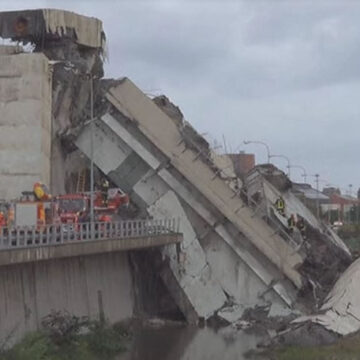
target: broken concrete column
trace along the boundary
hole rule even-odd
[[[50,182],[51,132],[51,111],[52,97],[51,88],[52,84],[50,67],[46,56],[39,53],[21,53],[19,47],[0,46],[0,106],[1,110],[0,127],[0,162],[1,166],[0,173],[0,199],[11,199],[19,197],[22,191],[31,190],[35,182],[41,181],[47,184]]]
[[[184,239],[178,252],[176,246],[170,246],[162,249],[163,258],[169,260],[169,268],[175,277],[180,288],[179,292],[184,292],[198,317],[207,319],[223,306],[226,300],[226,296],[213,274],[209,266],[204,252],[200,245],[195,232],[190,223],[177,197],[173,191],[169,191],[148,208],[149,214],[155,219],[177,217],[180,221],[180,232],[183,233]],[[193,311],[187,309],[180,300],[178,294],[173,292],[174,299],[182,310],[185,316],[193,321]]]
[[[47,178],[41,177],[35,180],[41,180],[49,185],[52,193],[65,193],[65,182],[72,176],[69,168],[70,162],[67,158],[68,153],[76,149],[63,136],[68,134],[69,130],[90,118],[90,95],[91,81],[94,86],[94,98],[96,98],[98,81],[103,75],[103,58],[106,54],[106,43],[101,20],[80,15],[67,11],[51,9],[39,9],[35,10],[13,11],[0,13],[0,36],[33,45],[34,55],[29,54],[26,56],[42,56],[49,59],[52,71],[47,73],[43,71],[43,77],[50,81],[53,74],[52,91],[48,88],[46,95],[51,97],[47,107],[52,112],[51,136],[48,136],[47,141],[51,147],[51,174]],[[34,87],[33,95],[39,93]]]

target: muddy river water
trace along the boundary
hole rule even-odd
[[[253,334],[248,334],[241,331],[235,331],[230,328],[223,328],[216,331],[210,328],[201,328],[186,326],[181,327],[169,327],[157,329],[145,329],[137,330],[133,335],[133,340],[128,352],[120,356],[117,360],[241,360],[245,359],[244,353],[252,349],[256,348],[256,344],[261,341],[261,337]]]

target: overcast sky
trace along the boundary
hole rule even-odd
[[[266,150],[260,145],[242,145],[243,140],[264,140],[270,147],[272,154],[288,155],[292,164],[304,166],[309,174],[320,173],[321,185],[328,183],[339,185],[346,191],[350,182],[356,190],[360,185],[359,148],[360,112],[360,1],[342,0],[293,1],[269,0],[234,1],[218,0],[180,1],[62,0],[1,0],[0,10],[47,7],[66,9],[102,19],[108,40],[110,58],[105,67],[107,77],[129,77],[147,93],[156,95],[164,93],[181,108],[187,120],[210,139],[217,139],[220,143],[224,134],[228,149],[255,152],[258,162],[266,162]],[[274,163],[286,171],[286,160],[273,158]],[[293,180],[301,180],[302,170],[293,168]]]

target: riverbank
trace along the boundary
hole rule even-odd
[[[272,360],[350,360],[360,360],[360,332],[340,339],[333,344],[316,346],[282,346],[262,351],[255,356],[248,356],[252,359],[264,358]]]
[[[3,343],[0,350],[0,359],[5,360],[105,360],[103,359],[111,360],[126,350],[126,345],[130,336],[123,324],[108,325],[105,321],[91,321],[86,318],[81,318],[61,313],[52,313],[42,321],[42,329],[38,331],[29,333],[19,342],[9,348],[7,343],[11,342],[11,334]]]
[[[209,327],[200,327],[183,324],[182,326],[176,325],[167,325],[160,327],[140,327],[134,330],[131,343],[128,351],[117,357],[117,360],[185,360],[189,359],[194,360],[214,359],[229,360],[246,360],[243,354],[252,349],[256,348],[257,344],[263,340],[263,336],[258,334],[250,333],[235,329],[231,326],[216,329]]]

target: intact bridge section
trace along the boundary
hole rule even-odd
[[[105,318],[114,322],[133,317],[135,305],[135,291],[128,253],[132,250],[148,249],[161,246],[177,246],[182,240],[182,234],[178,233],[178,219],[165,219],[163,220],[136,220],[108,223],[81,224],[80,228],[72,228],[68,226],[49,226],[40,230],[36,229],[18,230],[2,229],[0,236],[0,305],[0,339],[10,337],[12,342],[18,340],[24,333],[41,328],[41,319],[52,311],[66,311],[77,316],[88,316],[93,319]]]

